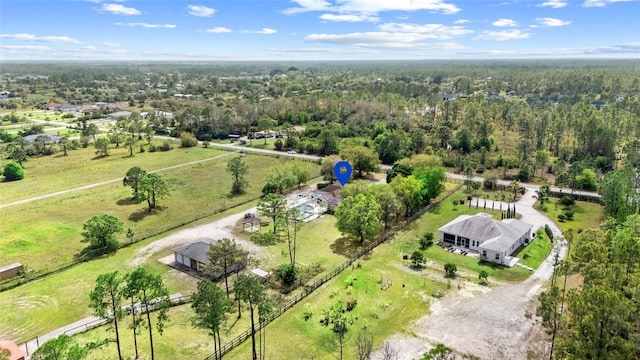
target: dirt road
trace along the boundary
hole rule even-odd
[[[252,242],[239,238],[233,234],[233,228],[238,221],[242,219],[242,213],[231,215],[213,222],[189,228],[173,233],[166,237],[144,246],[137,251],[135,258],[129,263],[133,266],[141,265],[155,253],[164,249],[176,247],[201,238],[221,239],[225,237],[230,239],[234,239],[243,249],[249,252],[252,257],[259,259],[263,259],[266,255],[259,246]],[[257,208],[251,208],[245,212],[255,212]]]

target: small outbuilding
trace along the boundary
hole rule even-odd
[[[20,263],[17,262],[12,264],[0,267],[0,281],[13,278],[19,275],[24,272],[24,266]]]
[[[13,341],[4,340],[0,340],[0,350],[7,350],[9,351],[8,360],[25,360],[26,356],[25,352],[18,347]]]
[[[172,249],[174,253],[175,264],[179,267],[184,266],[201,274],[204,270],[205,267],[211,263],[207,255],[211,245],[218,241],[208,238],[203,238]],[[227,273],[232,273],[244,268],[244,263],[236,263],[229,267]],[[218,279],[224,275],[224,270],[211,274],[211,278]]]

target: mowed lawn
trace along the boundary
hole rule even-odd
[[[258,197],[262,188],[266,172],[270,168],[291,160],[255,155],[246,155],[245,161],[249,167],[247,178],[251,185],[245,195],[230,197],[231,177],[226,171],[226,165],[233,154],[218,159],[162,172],[161,175],[167,178],[172,192],[172,196],[159,200],[160,209],[150,214],[146,211],[146,202],[137,204],[130,201],[131,189],[119,182],[12,207],[1,210],[2,215],[3,235],[0,239],[0,251],[3,263],[21,262],[27,267],[37,269],[69,261],[87,244],[81,243],[82,226],[92,215],[107,214],[114,215],[124,222],[124,230],[131,228],[135,234],[136,240],[163,232],[223,209],[225,209]],[[122,242],[127,240],[124,233],[119,235]]]
[[[329,271],[348,259],[348,256],[341,252],[342,249],[337,249],[335,244],[343,244],[346,240],[342,236],[335,226],[336,222],[336,217],[326,214],[321,217],[309,222],[303,224],[298,231],[296,245],[296,264],[303,267],[318,264],[325,269]],[[260,266],[270,270],[282,264],[290,263],[288,244],[284,238],[283,240],[273,245],[263,246],[264,250],[272,256],[266,258]],[[270,223],[268,226],[262,228],[260,232],[269,232],[274,230]],[[243,236],[250,238],[249,233],[243,233]]]
[[[326,339],[332,335],[331,327],[324,326],[319,322],[324,311],[340,300],[344,302],[357,300],[357,305],[349,314],[353,319],[353,324],[349,326],[349,340],[345,348],[345,358],[356,358],[355,338],[365,327],[374,340],[374,346],[378,347],[387,337],[409,326],[411,322],[429,313],[431,294],[446,291],[446,282],[435,280],[409,268],[398,258],[392,246],[386,244],[379,247],[368,257],[359,261],[360,267],[349,268],[272,323],[267,328],[266,358],[296,358],[296,354],[305,354],[305,358],[332,359],[336,352],[326,345]],[[167,324],[164,335],[153,334],[156,359],[203,358],[213,353],[213,340],[204,329],[193,328],[191,320],[195,315],[188,304],[173,308],[169,312],[171,319]],[[249,312],[243,305],[243,317],[236,322],[235,306],[222,330],[223,344],[229,341],[249,327]],[[75,337],[80,344],[114,337],[114,333],[104,326]],[[132,357],[134,351],[131,331],[128,327],[129,321],[125,319],[121,326],[122,349],[126,357]],[[115,344],[110,343],[93,351],[87,359],[103,359],[117,356]],[[242,345],[224,357],[230,359],[246,359],[251,357],[251,340],[247,339]],[[150,358],[147,332],[143,331],[137,338],[141,358]],[[381,289],[381,280],[392,282],[386,290]],[[304,320],[305,312],[312,312],[310,319]]]
[[[559,199],[552,198],[544,204],[542,210],[536,206],[536,209],[544,213],[565,233],[569,230],[572,230],[575,234],[579,231],[597,228],[604,217],[604,208],[600,205],[595,203],[580,201],[576,201],[574,205],[567,207],[563,206],[559,203]],[[572,220],[566,220],[561,223],[558,219],[558,215],[563,214],[568,210],[572,211],[574,214]]]
[[[490,214],[498,220],[501,212],[481,208],[469,207],[465,204],[454,207],[449,200],[465,198],[464,190],[459,190],[429,212],[400,232],[396,236],[405,240],[397,243],[399,254],[410,254],[419,249],[418,238],[430,231],[434,236],[434,245],[423,252],[429,262],[427,266],[435,266],[442,271],[445,263],[455,263],[459,270],[468,270],[476,280],[478,272],[484,270],[488,272],[490,278],[507,281],[522,281],[530,275],[529,271],[520,267],[509,268],[488,263],[482,263],[476,258],[452,253],[438,246],[437,243],[439,236],[438,228],[446,224],[460,215],[467,214],[471,215],[483,212]]]
[[[131,263],[140,248],[167,235],[161,234],[119,250],[114,254],[80,264],[63,271],[0,293],[0,338],[21,342],[81,319],[90,315],[88,294],[93,288],[98,275],[115,270],[126,272],[133,270]],[[164,250],[152,256],[145,264],[153,273],[162,275],[165,284],[171,293],[180,292],[185,296],[196,290],[197,279],[172,269],[156,260],[170,254],[170,250]],[[209,222],[225,216],[231,215],[255,205],[255,201],[239,207],[223,212],[199,221],[197,223]]]
[[[126,264],[133,258],[136,250],[143,244],[137,244],[129,248],[123,249],[110,256],[81,264],[65,271],[26,284],[10,290],[0,293],[0,337],[11,339],[17,342],[25,341],[33,337],[44,334],[57,328],[71,323],[90,315],[88,295],[95,285],[95,280],[99,274],[117,270],[123,272],[131,271],[132,267]],[[183,293],[193,291],[195,287],[195,282],[193,278],[174,270],[169,271],[168,267],[151,258],[146,265],[153,273],[162,275],[165,283],[171,293],[179,292]]]
[[[327,345],[333,334],[331,327],[320,324],[323,312],[338,302],[358,301],[355,308],[346,314],[352,318],[353,322],[348,328],[348,340],[344,349],[344,359],[357,359],[355,342],[358,334],[366,328],[368,334],[373,337],[374,347],[379,347],[387,336],[406,330],[412,322],[429,313],[431,294],[446,291],[445,283],[426,277],[403,264],[401,258],[397,257],[392,245],[384,244],[372,252],[371,256],[359,261],[360,267],[347,268],[338,276],[306,298],[268,326],[266,330],[266,359],[286,358],[335,359],[337,348]],[[251,357],[251,340],[249,339],[224,357],[230,359],[246,359]],[[381,290],[381,281],[392,283],[386,290]],[[305,313],[312,313],[311,317],[305,320]]]
[[[219,150],[199,147],[189,148],[176,148],[166,152],[152,152],[139,153],[139,144],[134,149],[134,157],[129,157],[129,150],[124,147],[116,148],[112,145],[110,156],[102,158],[96,158],[95,147],[91,144],[87,149],[68,150],[68,156],[63,156],[61,152],[48,156],[34,157],[22,163],[25,169],[25,178],[19,181],[9,182],[0,182],[0,204],[16,201],[100,182],[124,177],[127,170],[135,165],[149,171],[197,160],[209,158],[225,153]],[[8,210],[0,210],[4,212]]]

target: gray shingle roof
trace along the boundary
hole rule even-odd
[[[206,265],[211,264],[207,257],[207,253],[209,250],[212,243],[217,241],[212,239],[207,238],[203,238],[197,240],[175,248],[171,251],[182,255]]]
[[[501,222],[493,219],[489,214],[483,213],[479,213],[473,216],[467,215],[462,215],[437,230],[444,232],[471,239],[481,241],[480,248],[494,251],[511,253],[513,244],[525,234],[531,230],[532,225],[516,219],[506,219]]]

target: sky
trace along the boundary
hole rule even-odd
[[[231,61],[373,60],[486,59],[540,58],[640,58],[640,0],[324,0],[140,0],[0,0],[0,61],[53,60]]]

